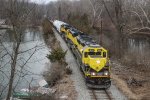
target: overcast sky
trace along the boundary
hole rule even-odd
[[[31,2],[34,2],[40,4],[46,4],[52,1],[58,1],[56,0],[31,0]]]
[[[38,4],[46,4],[52,1],[59,1],[57,0],[31,0],[29,1],[34,2]],[[78,0],[67,0],[70,1],[80,1]],[[60,1],[61,1],[62,0],[60,0]]]

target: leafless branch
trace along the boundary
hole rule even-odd
[[[12,56],[7,49],[3,44],[1,40],[0,41],[1,45],[7,53],[11,58],[13,61],[13,57]]]
[[[144,25],[142,19],[138,13],[134,11],[130,11],[134,13],[138,16],[138,17],[141,23],[142,27],[144,27]]]
[[[27,52],[32,50],[36,48],[40,48],[41,46],[41,48],[45,46],[46,45],[37,45],[27,50],[18,52],[18,54],[26,53]]]
[[[142,6],[139,5],[139,6],[143,13],[146,19],[148,24],[150,24],[150,20],[149,20],[148,16],[142,7]]]
[[[11,60],[10,60],[8,61],[3,65],[1,67],[0,65],[0,69],[5,68],[3,67],[7,67],[5,66],[11,63]]]
[[[138,33],[149,34],[150,36],[149,32],[140,32],[141,30],[146,29],[150,31],[150,28],[148,27],[143,27],[141,28],[135,28],[131,30],[130,31],[128,35],[135,34],[133,33]],[[136,31],[131,31],[134,30]]]

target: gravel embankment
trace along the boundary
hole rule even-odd
[[[68,50],[66,57],[66,61],[69,65],[72,70],[73,70],[73,75],[72,73],[71,78],[74,82],[75,88],[78,94],[77,100],[91,100],[91,99],[88,88],[86,87],[83,77],[77,64],[76,61],[73,56],[71,52],[68,48],[65,42],[60,36],[57,32],[56,30],[53,30],[56,36],[57,40],[61,41],[60,42],[60,44],[63,50]],[[115,82],[112,82],[112,85],[108,91],[111,92],[112,95],[114,100],[127,100],[127,99],[116,87],[113,83]]]
[[[86,86],[83,78],[81,73],[80,72],[80,71],[76,62],[71,52],[68,48],[65,42],[55,30],[54,31],[54,32],[56,36],[56,37],[60,42],[60,44],[63,50],[68,50],[66,56],[66,61],[70,67],[73,71],[73,75],[72,73],[71,78],[74,82],[75,87],[78,94],[77,100],[91,100],[90,97],[88,90]]]

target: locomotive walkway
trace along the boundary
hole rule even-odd
[[[119,91],[115,86],[114,84],[113,86],[113,81],[111,87],[107,91],[103,90],[92,90],[88,89],[86,85],[85,84],[84,79],[78,66],[75,59],[74,58],[74,57],[71,52],[68,48],[66,43],[65,42],[54,28],[53,30],[58,41],[60,41],[60,44],[63,50],[68,50],[66,56],[66,61],[69,65],[72,70],[73,70],[73,75],[72,73],[71,78],[74,82],[75,88],[78,94],[77,100],[127,100]]]

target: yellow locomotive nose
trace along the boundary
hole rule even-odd
[[[91,68],[98,72],[106,65],[106,58],[93,58],[89,57],[89,64]]]

